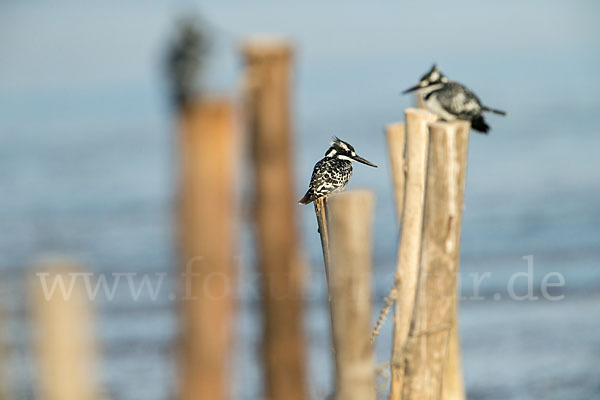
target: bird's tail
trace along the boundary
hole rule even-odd
[[[482,133],[487,134],[490,129],[490,128],[485,121],[482,115],[479,115],[471,121],[471,126],[474,130]]]
[[[492,112],[492,113],[504,116],[508,115],[507,114],[506,112],[498,109],[491,108],[491,107],[484,106],[483,105],[482,110],[488,112]]]
[[[309,204],[315,200],[317,198],[315,198],[313,193],[312,190],[309,189],[306,193],[303,198],[298,201],[299,204],[303,204],[305,205]]]

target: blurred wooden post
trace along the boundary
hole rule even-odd
[[[247,114],[255,171],[255,215],[257,235],[259,269],[262,276],[264,323],[263,347],[267,388],[267,398],[271,400],[304,400],[308,398],[305,373],[305,342],[303,333],[302,288],[303,266],[300,256],[294,180],[291,123],[291,103],[292,47],[288,42],[275,39],[255,39],[246,43],[243,48],[246,65]]]
[[[401,399],[403,368],[402,354],[407,340],[414,305],[419,267],[423,214],[423,203],[425,188],[426,167],[429,139],[429,124],[437,120],[436,116],[424,110],[409,108],[405,110],[406,124],[406,160],[407,166],[404,203],[402,214],[402,232],[398,255],[396,279],[398,290],[398,298],[394,312],[394,333],[392,363],[391,367],[392,375],[390,399],[395,400]]]
[[[442,384],[445,368],[448,364],[448,346],[451,330],[455,323],[458,264],[463,196],[465,177],[469,127],[469,123],[460,121],[451,123],[431,123],[431,130],[427,174],[420,268],[415,307],[408,339],[403,355],[404,373],[402,395],[404,400],[438,400],[442,398]]]
[[[33,315],[37,329],[35,351],[40,375],[39,398],[46,400],[92,400],[98,398],[96,389],[95,372],[96,351],[93,335],[93,321],[90,304],[82,277],[76,275],[82,271],[70,262],[57,262],[45,263],[37,276],[33,277],[31,284]],[[52,285],[62,279],[63,285]],[[61,286],[65,288],[65,297],[60,289]]]
[[[426,109],[426,106],[425,101],[423,97],[423,94],[421,90],[417,90],[416,95],[416,103],[418,108],[422,109]]]
[[[180,134],[180,199],[179,220],[181,251],[182,332],[180,400],[212,399],[219,400],[229,398],[231,383],[229,364],[232,342],[232,326],[234,279],[234,173],[236,141],[232,106],[228,101],[212,99],[190,104],[182,110]]]
[[[406,141],[405,124],[401,122],[389,124],[386,128],[386,133],[388,144],[388,148],[391,166],[391,171],[394,188],[394,192],[397,220],[400,225],[404,204],[405,191],[406,173],[406,167],[405,149]]]
[[[372,238],[372,230],[374,203],[374,196],[371,191],[350,191],[330,196],[329,201],[330,244],[331,254],[330,279],[332,313],[336,367],[336,400],[375,400],[374,366],[372,348],[369,339],[371,311]]]

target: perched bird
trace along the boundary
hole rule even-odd
[[[356,161],[374,167],[378,166],[357,155],[354,148],[348,143],[334,136],[329,148],[325,154],[324,158],[317,162],[314,168],[308,190],[302,199],[299,200],[299,204],[308,204],[319,198],[341,190],[345,187],[349,180],[353,169],[351,161]]]
[[[483,112],[490,112],[505,116],[506,112],[483,105],[477,96],[465,86],[457,82],[450,81],[447,77],[443,75],[439,68],[434,64],[429,72],[422,76],[419,83],[403,92],[405,94],[416,90],[420,90],[425,104],[428,110],[437,115],[444,120],[451,121],[456,119],[470,121],[473,129],[486,134],[490,129],[483,117]]]
[[[178,27],[177,37],[169,48],[166,57],[166,67],[172,95],[172,100],[175,107],[180,108],[184,107],[201,94],[202,74],[206,66],[207,58],[210,45],[208,35],[201,20],[191,17],[180,20]]]

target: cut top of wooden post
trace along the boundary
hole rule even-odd
[[[249,58],[258,58],[272,56],[290,57],[293,53],[293,47],[289,40],[283,37],[266,35],[264,36],[257,36],[249,38],[242,43],[242,51],[245,56]]]
[[[303,267],[298,238],[293,163],[294,156],[292,135],[291,78],[293,69],[291,44],[280,38],[260,38],[247,41],[241,48],[246,65],[245,76],[245,102],[248,131],[255,174],[254,189],[254,212],[256,224],[257,257],[262,280],[264,322],[263,351],[265,363],[266,397],[273,399],[303,400],[309,397],[305,383],[304,336],[302,325],[303,305],[302,300]]]
[[[40,374],[40,398],[47,400],[93,400],[97,398],[94,365],[96,358],[96,350],[92,335],[93,328],[90,303],[82,279],[77,274],[81,274],[81,269],[69,260],[53,260],[44,262],[40,266],[39,273],[30,281],[35,321],[38,329],[36,351]],[[58,288],[52,293],[48,289],[53,287]],[[53,284],[62,280],[63,285]],[[64,294],[60,289],[61,286],[66,289]]]
[[[439,117],[425,109],[417,108],[408,108],[404,110],[407,124],[414,122],[420,121],[421,123],[428,124],[438,121]]]
[[[470,129],[470,121],[459,120],[449,121],[443,121],[439,120],[430,124],[432,129],[441,130],[449,129],[455,131],[453,130],[457,130],[460,132],[459,134],[463,135],[462,130],[466,129]]]

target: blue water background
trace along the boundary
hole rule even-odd
[[[295,79],[295,157],[297,194],[302,195],[313,165],[324,153],[330,136],[337,135],[353,143],[360,154],[380,165],[379,170],[357,167],[350,188],[369,187],[377,192],[374,249],[376,314],[394,271],[397,238],[383,125],[402,119],[402,110],[412,104],[413,98],[399,95],[435,61],[449,77],[467,84],[489,105],[508,110],[508,118],[489,116],[492,134],[471,136],[461,252],[461,282],[464,295],[460,316],[465,376],[469,399],[600,399],[600,289],[600,134],[600,29],[597,23],[600,6],[594,1],[414,2],[241,2],[93,1],[0,2],[0,191],[0,295],[8,317],[4,334],[11,345],[6,373],[13,398],[35,398],[35,370],[28,347],[32,338],[24,276],[31,272],[37,256],[49,253],[74,254],[96,273],[127,272],[151,273],[174,272],[175,258],[172,216],[176,186],[174,122],[168,106],[160,62],[178,14],[201,9],[213,35],[213,58],[207,80],[210,90],[235,95],[241,85],[239,43],[247,34],[281,33],[297,44]],[[166,399],[174,388],[173,340],[177,335],[174,305],[166,296],[175,286],[169,276],[158,300],[133,301],[122,287],[115,302],[98,299],[98,335],[103,354],[99,375],[107,399]],[[320,250],[312,208],[299,209],[303,244],[311,266],[307,289],[306,331],[310,347],[310,379],[313,398],[323,398],[332,387],[331,362]],[[250,232],[246,228],[240,239],[240,297],[236,367],[234,377],[236,399],[257,399],[262,394],[259,365],[260,322]],[[527,270],[526,255],[533,255],[536,295],[545,273],[561,272],[566,285],[552,293],[566,295],[562,301],[513,301],[507,297],[507,283],[512,273]],[[247,222],[250,181],[240,174],[240,216]],[[378,363],[389,359],[390,328],[387,324],[377,345]],[[491,272],[480,288],[485,300],[474,300],[470,273]],[[527,290],[524,280],[518,280],[519,294]]]

